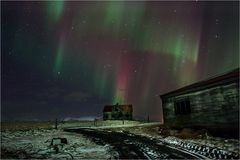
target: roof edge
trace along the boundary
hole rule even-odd
[[[221,80],[223,80],[228,78],[237,77],[238,81],[239,79],[239,68],[236,68],[234,69],[221,74],[215,75],[211,77],[204,80],[202,80],[198,82],[193,83],[189,85],[182,87],[172,91],[168,92],[164,94],[159,95],[161,99],[169,96],[173,94],[177,94],[179,92],[180,95],[182,93],[180,92],[185,92],[189,93],[194,91],[201,90],[199,87],[203,85],[203,83],[207,83],[207,85],[210,85],[216,83]],[[196,89],[192,91],[191,90],[193,88],[195,87],[200,89]],[[223,77],[228,76],[230,77],[225,78]],[[189,92],[186,91],[188,91],[189,89]],[[220,80],[218,80],[219,78]]]

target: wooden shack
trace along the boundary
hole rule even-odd
[[[237,136],[238,138],[239,132],[239,68],[229,72],[222,75],[211,78],[176,90],[162,95],[160,95],[162,102],[164,120],[164,124],[172,128],[180,129],[182,128],[186,128],[207,129],[213,134],[225,136]]]
[[[108,105],[104,106],[103,113],[103,120],[132,120],[132,116],[133,108],[131,104],[120,105],[116,104],[117,105]]]

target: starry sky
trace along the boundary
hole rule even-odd
[[[162,121],[162,110],[159,95],[207,78],[226,72],[239,67],[239,2],[204,2],[198,1],[174,2],[154,1],[150,2],[142,1],[134,1],[130,2],[122,1],[81,1],[9,2],[1,2],[1,116],[2,120],[52,120],[56,118],[73,117],[100,117],[105,104],[133,104],[134,118],[145,119],[149,116],[151,120]]]

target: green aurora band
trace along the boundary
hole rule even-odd
[[[165,2],[134,2],[120,1],[86,2],[50,1],[48,2],[42,2],[43,8],[39,7],[38,11],[34,12],[28,17],[25,15],[19,18],[19,26],[25,27],[22,32],[12,32],[14,47],[19,56],[13,58],[15,63],[21,59],[22,63],[34,66],[39,70],[38,74],[43,72],[52,76],[53,80],[48,76],[52,83],[58,82],[76,90],[88,93],[93,97],[98,97],[105,103],[131,103],[137,106],[136,113],[145,113],[151,105],[155,107],[161,105],[158,95],[184,86],[237,67],[239,58],[237,54],[239,51],[238,44],[239,40],[237,35],[238,29],[234,16],[228,17],[235,14],[230,11],[227,12],[222,20],[216,14],[205,16],[204,10],[212,11],[209,5],[203,6],[191,5],[183,3],[165,6],[160,4]],[[220,39],[216,39],[215,22],[216,17],[219,19],[219,24],[224,23],[223,29],[218,29],[221,31]],[[34,24],[42,22],[43,26],[42,28],[43,32],[36,33]],[[39,15],[40,12],[43,16],[31,25],[32,15]],[[34,26],[34,28],[25,32],[28,28],[20,23],[30,23],[29,27]],[[25,47],[24,43],[32,44]],[[223,14],[219,9],[218,14]],[[217,9],[219,6],[212,6]],[[42,58],[44,53],[45,59]]]

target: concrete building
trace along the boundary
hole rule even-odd
[[[104,106],[103,113],[103,120],[132,120],[132,116],[133,108],[131,104],[121,105],[115,104],[117,105],[108,105]]]
[[[236,69],[225,74],[208,79],[176,90],[165,94],[161,95],[163,111],[164,120],[164,124],[172,128],[180,129],[181,128],[186,128],[207,129],[213,134],[225,136],[239,136],[239,69]]]

